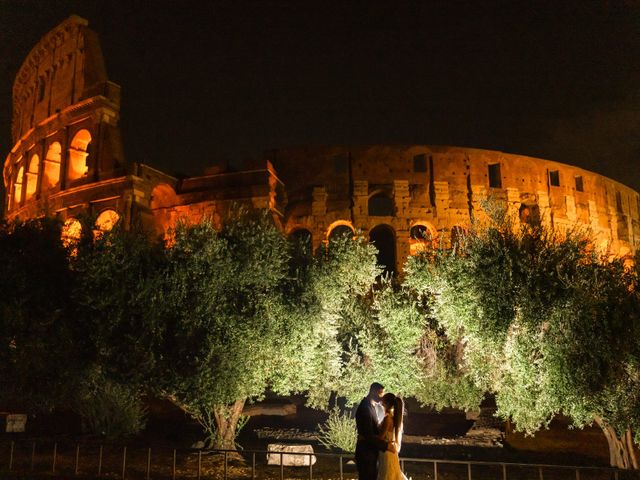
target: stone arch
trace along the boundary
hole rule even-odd
[[[309,229],[302,227],[294,227],[290,232],[288,236],[291,241],[296,243],[301,247],[305,254],[311,254],[313,250],[313,239],[311,231]]]
[[[377,264],[383,268],[383,274],[388,275],[393,275],[396,271],[396,244],[395,231],[391,226],[384,224],[380,224],[369,230],[369,241],[377,248]]]
[[[532,225],[539,225],[541,221],[540,208],[536,203],[521,203],[519,210],[519,218],[520,222],[525,224]]]
[[[350,221],[343,220],[339,220],[332,223],[327,230],[327,241],[330,242],[342,236],[348,235],[355,236],[355,230]]]
[[[37,183],[40,164],[39,156],[37,154],[33,154],[29,162],[27,170],[25,177],[25,201],[33,198],[36,193],[37,189]]]
[[[92,138],[90,132],[83,128],[76,133],[70,143],[68,154],[67,175],[67,179],[71,181],[79,179],[85,176],[88,170],[87,160],[88,154],[88,148]]]
[[[61,239],[64,246],[68,248],[72,248],[78,243],[81,238],[82,234],[82,226],[81,222],[77,219],[72,217],[66,220],[62,227],[61,235]]]
[[[14,180],[13,189],[13,206],[19,206],[21,202],[22,198],[22,189],[24,173],[24,167],[20,166],[18,170],[17,174]]]
[[[170,240],[169,231],[174,227],[176,220],[175,212],[173,209],[178,203],[178,198],[174,189],[169,184],[163,183],[159,183],[152,189],[150,200],[150,206],[154,216],[155,228],[157,233],[163,235],[166,239]]]
[[[423,221],[417,221],[411,226],[409,243],[410,247],[410,254],[413,255],[425,251],[434,247],[437,235],[436,229],[429,222]]]
[[[96,229],[100,232],[108,232],[117,224],[120,219],[120,215],[116,211],[112,209],[108,209],[101,212],[97,218],[95,224]]]
[[[368,201],[368,216],[395,216],[395,208],[393,200],[387,192],[383,191],[377,191],[370,195]]]
[[[174,189],[169,185],[165,183],[162,183],[155,186],[152,191],[151,194],[150,206],[152,210],[171,207],[175,206],[177,202],[177,195]]]
[[[55,141],[50,144],[47,151],[44,161],[43,170],[42,189],[48,189],[57,185],[60,180],[60,170],[62,155],[62,150],[60,142]]]

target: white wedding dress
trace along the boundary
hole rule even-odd
[[[399,454],[387,450],[379,453],[378,462],[378,473],[377,480],[407,480],[407,477],[402,473],[399,460]],[[384,440],[388,442],[396,441],[399,446],[399,442],[394,437],[394,429],[392,428],[386,432],[385,431]],[[390,421],[391,425],[393,425],[393,421]],[[392,414],[390,419],[393,419]]]

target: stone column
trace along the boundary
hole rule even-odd
[[[472,195],[472,210],[474,218],[469,220],[484,222],[486,215],[482,207],[481,202],[487,198],[487,187],[484,185],[471,185]]]
[[[366,226],[368,214],[368,181],[364,180],[353,180],[353,196],[352,200],[353,204],[353,220],[355,228],[362,228]]]
[[[565,198],[566,215],[569,222],[574,224],[577,220],[577,214],[575,201],[575,197],[572,195],[566,195]]]
[[[599,216],[596,202],[593,200],[588,200],[588,205],[590,224],[592,230],[594,235],[598,233],[600,229],[599,222]]]
[[[401,272],[406,260],[410,254],[410,235],[409,230],[401,230],[396,230],[396,271]]]
[[[519,219],[519,211],[521,203],[520,200],[519,188],[506,188],[507,213],[509,217],[513,219],[517,222]]]
[[[326,215],[326,209],[327,195],[325,187],[314,187],[312,194],[312,215],[315,217],[322,216]]]
[[[435,214],[438,218],[441,225],[446,224],[448,219],[449,203],[449,187],[448,182],[444,181],[435,181],[433,182],[435,194]]]
[[[618,240],[618,213],[616,208],[612,206],[609,206],[608,211],[609,222],[611,235],[611,238],[614,242]]]
[[[546,191],[537,191],[538,204],[540,211],[540,219],[542,224],[548,228],[553,227],[552,216],[552,212],[550,206],[550,202],[548,194]]]
[[[405,217],[408,210],[410,199],[409,184],[408,180],[393,180],[393,186],[394,202],[397,217]]]

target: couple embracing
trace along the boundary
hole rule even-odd
[[[358,436],[355,455],[358,472],[359,480],[408,480],[401,470],[398,455],[402,434],[404,407],[402,399],[391,393],[384,393],[384,387],[378,383],[373,383],[370,387],[369,393],[361,402],[356,412],[356,420]],[[384,417],[380,423],[376,411],[381,405],[384,409]]]

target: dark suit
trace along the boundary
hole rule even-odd
[[[355,456],[359,480],[377,480],[377,468],[378,452],[387,450],[387,442],[378,438],[379,430],[376,411],[369,398],[365,397],[360,403],[356,412],[356,422],[358,435]]]

